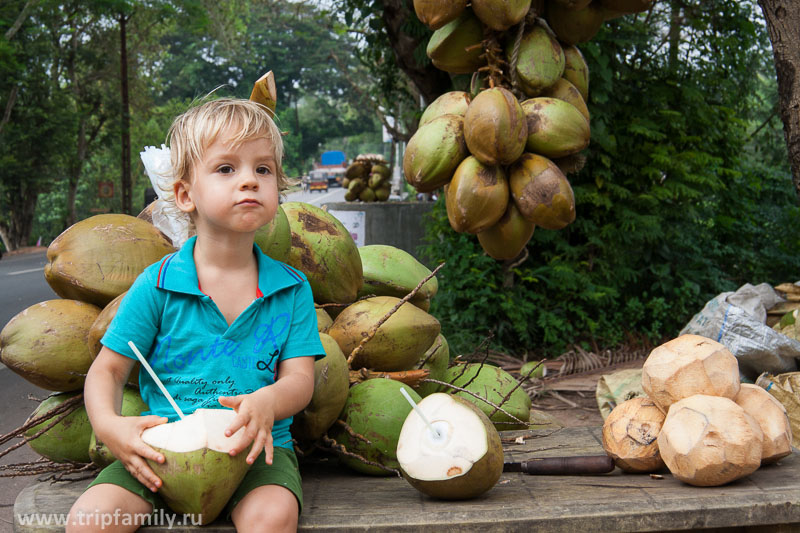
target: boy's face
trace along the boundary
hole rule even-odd
[[[272,220],[276,213],[278,204],[277,169],[272,143],[266,138],[251,139],[234,147],[224,141],[229,136],[222,134],[206,149],[202,159],[194,163],[191,181],[187,183],[181,181],[175,184],[176,203],[181,210],[191,213],[198,233],[206,230],[215,232],[224,231],[242,233],[254,232],[259,228]]]

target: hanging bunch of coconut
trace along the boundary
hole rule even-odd
[[[391,192],[391,177],[389,165],[379,154],[360,154],[348,167],[341,185],[348,190],[345,195],[345,201],[354,201],[359,200],[364,202],[387,201]]]
[[[762,464],[774,463],[791,453],[791,429],[789,420],[784,407],[760,386],[740,383],[738,361],[724,345],[702,336],[686,334],[660,345],[651,352],[642,368],[642,386],[648,397],[626,401],[615,408],[606,420],[603,430],[603,444],[606,451],[620,467],[629,472],[652,472],[664,464],[677,479],[696,486],[718,486],[740,479],[755,471]]]
[[[551,230],[561,230],[576,219],[575,199],[567,174],[578,170],[584,165],[580,154],[590,143],[589,70],[577,44],[591,40],[605,20],[626,14],[649,10],[655,0],[474,0],[470,3],[450,0],[414,0],[416,16],[434,32],[427,45],[427,54],[435,67],[452,74],[474,74],[471,92],[453,91],[440,96],[424,110],[417,130],[407,145],[402,166],[407,182],[419,192],[431,192],[443,187],[449,221],[454,231],[475,234],[485,253],[498,260],[512,260],[521,254],[537,226]]]

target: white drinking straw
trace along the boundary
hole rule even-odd
[[[423,413],[414,400],[410,396],[404,388],[400,388],[400,391],[416,412],[427,426],[428,428],[436,438],[442,437],[439,433],[428,420]]]
[[[180,419],[184,419],[185,416],[172,397],[168,392],[161,381],[132,341],[129,341],[128,344],[134,352],[140,362],[146,370],[169,402],[178,415]]]

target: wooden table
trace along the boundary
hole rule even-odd
[[[437,501],[419,493],[404,480],[396,477],[370,477],[353,474],[331,461],[303,465],[305,507],[299,531],[407,531],[411,532],[508,531],[557,533],[635,531],[673,531],[703,529],[714,531],[800,532],[800,459],[796,450],[793,455],[772,466],[766,466],[744,479],[722,487],[700,488],[682,484],[665,471],[661,480],[647,475],[630,475],[618,471],[600,476],[533,476],[517,473],[505,473],[493,489],[477,499],[459,502]],[[502,432],[507,460],[521,460],[536,457],[601,454],[600,428],[565,428],[558,430]],[[22,533],[62,532],[64,528],[53,525],[22,525],[19,518],[38,513],[65,513],[88,482],[54,485],[39,482],[23,490],[16,499],[14,531]],[[206,527],[146,527],[139,531],[150,533],[172,531],[233,532],[231,523],[216,522]],[[524,443],[513,442],[522,435]]]

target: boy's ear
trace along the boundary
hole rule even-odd
[[[189,213],[195,210],[195,205],[191,197],[191,186],[186,180],[179,180],[173,184],[173,189],[176,205],[182,212]]]

